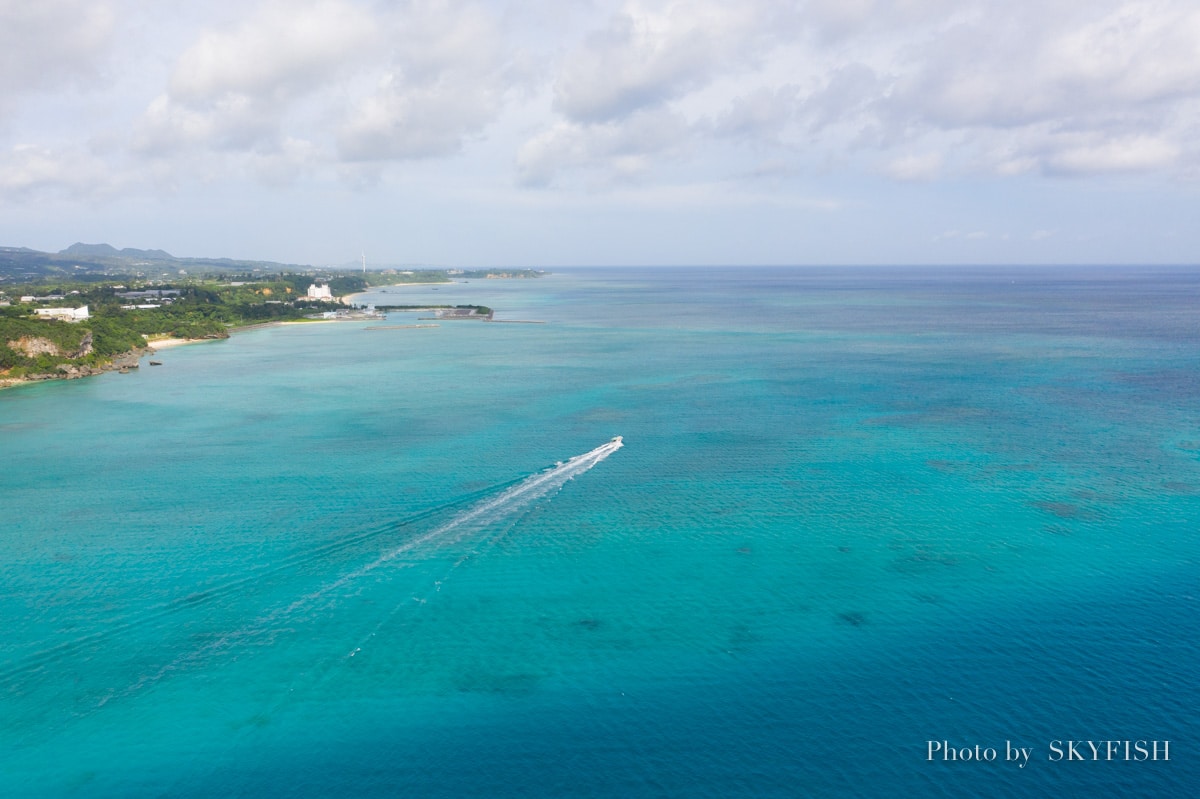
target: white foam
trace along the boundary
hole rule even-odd
[[[297,599],[260,617],[245,627],[227,634],[195,651],[180,656],[153,675],[145,676],[127,689],[126,694],[132,693],[195,661],[201,661],[242,641],[260,638],[292,613],[314,604],[405,554],[421,550],[435,550],[458,542],[497,522],[521,512],[537,501],[557,491],[568,481],[592,468],[624,445],[619,436],[592,450],[571,458],[508,487],[495,497],[481,501],[457,514],[448,521],[432,530],[407,541],[380,555],[376,559]],[[424,605],[426,599],[413,596],[414,601]],[[439,580],[434,589],[440,592],[441,585]],[[361,646],[351,653],[351,657],[360,650]]]
[[[382,565],[400,556],[427,545],[437,546],[455,543],[468,533],[482,526],[495,522],[526,508],[533,502],[555,492],[571,479],[589,470],[624,445],[620,436],[588,452],[573,457],[511,486],[497,496],[477,504],[461,512],[444,524],[381,555],[374,561],[320,589],[313,598],[361,577]]]

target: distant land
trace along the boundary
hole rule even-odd
[[[534,278],[546,273],[541,270],[399,269],[380,266],[368,272],[342,267],[317,267],[226,259],[177,258],[162,250],[116,249],[109,244],[76,244],[56,254],[22,248],[0,247],[0,388],[35,381],[84,377],[115,369],[125,372],[137,368],[140,357],[165,340],[182,341],[228,338],[231,330],[264,324],[311,319],[347,319],[376,318],[376,310],[356,311],[345,308],[356,295],[374,286],[413,283],[448,283],[456,280]],[[438,306],[444,319],[493,320],[492,309],[480,305]],[[427,306],[387,306],[392,310],[413,310]]]
[[[54,254],[22,247],[0,247],[0,284],[35,282],[50,279],[68,279],[83,282],[101,281],[118,276],[160,277],[165,273],[174,276],[184,273],[215,273],[268,274],[314,270],[312,265],[288,264],[265,261],[216,258],[176,257],[161,249],[146,250],[130,248],[118,249],[106,243],[94,244],[76,243]]]
[[[152,250],[142,250],[131,248],[126,248],[119,250],[106,243],[96,244],[86,244],[78,242],[57,254],[71,258],[108,258],[131,259],[160,261],[164,260],[171,261],[176,260],[172,255],[160,249]]]

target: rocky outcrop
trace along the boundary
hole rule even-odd
[[[78,358],[86,356],[92,353],[93,349],[93,336],[91,332],[87,332],[82,339],[80,344],[76,351],[68,353],[68,357],[74,358]]]
[[[69,379],[73,379],[90,376],[102,373],[105,369],[98,367],[70,364],[62,364],[57,367],[59,374],[35,375],[30,375],[30,379],[53,379],[58,378]]]
[[[116,356],[107,368],[123,370],[130,369],[138,369],[140,356],[151,353],[151,349],[139,349]]]
[[[43,355],[59,356],[63,354],[59,347],[46,338],[34,336],[23,336],[18,339],[6,342],[9,348],[28,357],[36,357]]]
[[[6,342],[9,348],[30,358],[46,355],[59,357],[78,358],[91,354],[93,350],[93,338],[91,332],[87,332],[83,337],[78,347],[74,350],[66,351],[47,338],[36,336],[23,336],[17,339]]]
[[[115,370],[123,373],[139,367],[139,358],[152,352],[148,348],[144,349],[139,348],[114,357],[111,362],[95,366],[75,364],[59,364],[54,372],[27,374],[19,378],[10,378],[0,371],[0,389],[26,382],[60,379],[74,379],[92,376]],[[90,353],[90,335],[87,340]]]

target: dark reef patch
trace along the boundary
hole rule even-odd
[[[520,697],[528,696],[535,692],[542,679],[537,675],[528,673],[496,674],[488,673],[477,673],[466,675],[461,675],[455,681],[455,686],[461,693],[486,694]]]
[[[1031,506],[1062,519],[1095,519],[1099,515],[1094,512],[1069,502],[1036,500],[1027,503]]]

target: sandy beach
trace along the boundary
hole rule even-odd
[[[173,338],[167,338],[148,341],[148,345],[151,351],[155,351],[198,342],[214,340],[215,339],[195,339]]]

